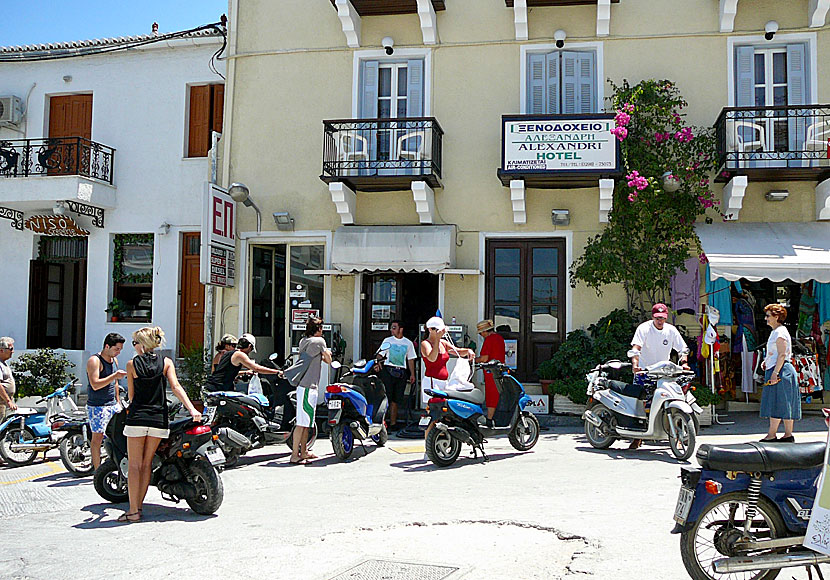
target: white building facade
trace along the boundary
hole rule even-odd
[[[99,349],[106,334],[114,331],[126,337],[146,324],[164,328],[169,351],[177,353],[181,345],[203,342],[204,289],[199,280],[199,250],[203,192],[210,173],[211,133],[221,131],[224,90],[224,62],[214,61],[218,74],[211,70],[211,59],[222,46],[223,37],[215,31],[203,31],[180,38],[109,53],[70,58],[0,62],[0,105],[5,105],[5,122],[0,123],[0,216],[0,244],[5,250],[3,261],[3,300],[0,310],[0,334],[14,337],[18,351],[46,347],[64,349],[77,364]],[[29,47],[0,48],[0,57],[52,56],[95,45],[109,50],[136,38]]]

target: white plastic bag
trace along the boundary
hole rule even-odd
[[[260,378],[259,378],[258,374],[254,374],[248,383],[248,389],[247,391],[248,395],[257,394],[263,394],[263,392]]]
[[[465,358],[458,358],[454,367],[448,379],[447,386],[452,389],[465,391],[474,389],[475,387],[469,380],[472,374],[469,361]]]

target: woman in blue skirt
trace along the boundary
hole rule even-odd
[[[794,420],[801,420],[801,401],[795,368],[790,361],[792,357],[792,343],[789,331],[782,325],[787,316],[787,310],[779,304],[769,304],[764,309],[766,322],[772,329],[766,348],[766,356],[763,362],[765,373],[765,384],[761,399],[760,418],[769,418],[769,430],[767,435],[762,441],[794,442],[794,438],[792,433]],[[784,436],[778,439],[776,433],[782,420],[784,424]]]

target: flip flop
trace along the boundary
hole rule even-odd
[[[301,458],[295,461],[291,459],[289,459],[289,464],[296,465],[300,464],[304,464],[306,461],[306,459],[305,458]]]
[[[303,459],[308,460],[313,460],[318,459],[318,456],[317,456],[313,454],[309,454],[305,456],[304,455]]]
[[[140,521],[141,517],[140,512],[136,512],[130,513],[125,512],[118,517],[116,521],[123,523],[134,523]],[[136,519],[131,519],[131,516],[136,516]]]

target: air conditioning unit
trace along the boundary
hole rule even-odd
[[[5,124],[16,124],[20,122],[22,118],[22,109],[21,100],[15,96],[0,96],[0,123]]]

